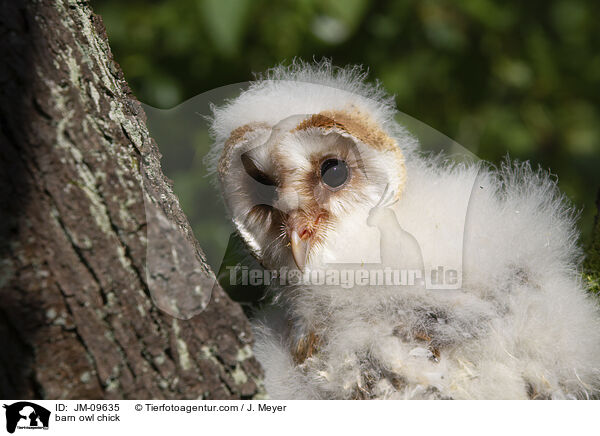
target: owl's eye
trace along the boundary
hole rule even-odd
[[[321,165],[320,173],[322,181],[329,187],[333,189],[340,188],[347,180],[349,176],[349,169],[345,161],[335,158],[331,158],[324,161]]]

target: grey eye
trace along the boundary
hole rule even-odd
[[[321,178],[324,183],[331,188],[335,189],[341,187],[347,180],[349,176],[349,169],[345,161],[335,158],[331,158],[324,161],[321,165],[320,174],[321,172]]]

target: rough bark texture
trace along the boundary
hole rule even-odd
[[[155,285],[186,296],[189,286],[206,287],[213,278],[175,196],[159,167],[160,156],[146,128],[142,109],[130,91],[110,52],[103,24],[85,1],[63,0],[0,0],[0,209],[0,397],[4,398],[91,398],[246,398],[262,395],[261,370],[251,352],[251,333],[243,311],[216,285],[205,311],[186,321],[169,316],[153,303],[150,290]],[[173,263],[171,246],[186,242],[194,261]],[[147,240],[155,240],[159,239],[150,250]]]

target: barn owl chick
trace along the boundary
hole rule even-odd
[[[257,315],[254,325],[257,334],[255,352],[265,369],[267,390],[273,398],[585,398],[596,395],[600,386],[600,318],[596,301],[587,295],[577,275],[579,253],[573,215],[551,179],[525,164],[509,165],[495,171],[481,164],[453,165],[419,152],[417,141],[394,120],[394,101],[377,86],[367,85],[359,68],[334,69],[329,63],[301,64],[275,68],[227,104],[214,110],[211,128],[215,141],[211,157],[232,221],[250,251],[264,267],[280,274],[270,287],[276,302]],[[312,280],[282,280],[287,272],[297,272]]]

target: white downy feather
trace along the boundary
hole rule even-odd
[[[532,170],[527,163],[505,163],[499,170],[481,164],[455,165],[419,153],[417,141],[395,122],[393,100],[378,87],[366,85],[360,69],[336,69],[326,62],[318,64],[295,63],[291,68],[276,67],[236,99],[215,110],[212,131],[215,138],[214,161],[220,156],[224,143],[234,129],[249,122],[264,122],[272,126],[288,116],[347,108],[349,104],[367,112],[397,143],[406,157],[407,182],[399,201],[390,206],[400,227],[418,243],[425,272],[440,264],[460,272],[462,282],[458,289],[432,290],[419,285],[395,287],[359,286],[347,290],[337,286],[274,288],[280,306],[262,311],[254,322],[256,338],[255,353],[266,371],[266,388],[272,398],[441,398],[468,399],[587,398],[598,394],[600,386],[600,317],[597,299],[587,294],[579,275],[581,256],[573,211],[547,172]],[[299,335],[319,325],[321,340],[318,352],[299,364],[293,362],[288,326]],[[401,234],[392,230],[385,232],[385,263],[407,265],[401,253],[408,243],[399,243]],[[332,230],[331,240],[343,238],[365,229],[366,216]],[[414,338],[414,331],[424,331],[425,338]],[[380,191],[371,194],[375,205]],[[292,146],[290,153],[303,153]]]

